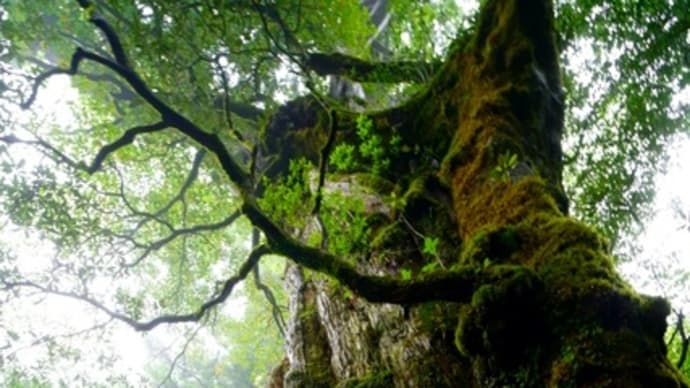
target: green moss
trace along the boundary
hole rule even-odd
[[[523,240],[519,233],[519,230],[515,227],[509,225],[497,228],[489,226],[476,233],[469,243],[465,244],[460,261],[467,264],[482,264],[488,259],[494,264],[508,261],[509,257],[520,250]]]
[[[641,306],[642,326],[647,327],[654,337],[661,340],[663,339],[667,328],[666,317],[671,313],[671,307],[669,303],[666,299],[660,297],[656,297],[641,295]],[[665,348],[665,344],[662,340],[660,344]]]
[[[464,356],[490,358],[495,365],[511,368],[520,366],[526,349],[530,349],[542,334],[542,321],[536,317],[542,316],[541,308],[543,295],[543,287],[532,271],[520,266],[497,265],[482,269],[485,278],[494,282],[478,287],[472,296],[471,302],[461,307],[455,334],[455,345]]]
[[[409,234],[400,223],[395,222],[383,227],[377,231],[370,245],[371,249],[377,250],[381,249],[383,250],[392,249],[397,247],[404,246],[406,241],[409,240]]]
[[[547,257],[557,252],[561,252],[573,246],[586,246],[603,253],[608,250],[609,244],[607,240],[600,234],[593,229],[576,220],[566,217],[541,212],[526,219],[520,226],[528,228],[536,234],[540,236],[548,237],[548,241],[541,245],[538,251],[535,251],[536,260],[543,257]]]
[[[337,386],[337,388],[386,388],[394,386],[393,375],[389,370],[369,374],[366,376],[358,378],[354,378],[342,381]]]
[[[307,373],[294,371],[285,376],[285,381],[291,386],[303,388],[328,388],[332,386],[332,383],[328,380],[324,380],[310,376]]]
[[[375,192],[381,194],[386,195],[394,191],[396,188],[395,184],[389,180],[377,175],[369,173],[361,173],[356,175],[355,173],[354,178],[357,183],[363,186],[371,189]]]
[[[471,303],[472,307],[477,308],[483,308],[491,304],[492,302],[497,300],[500,296],[499,288],[494,285],[483,285],[476,290],[473,295]]]

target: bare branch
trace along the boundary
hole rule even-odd
[[[130,212],[132,217],[142,217],[131,230],[129,236],[133,234],[150,221],[155,221],[160,224],[165,226],[168,230],[172,231],[175,229],[172,224],[158,215],[143,211],[138,210],[128,199],[125,190],[125,180],[119,168],[115,165],[113,165],[113,169],[119,177],[119,193],[104,193],[104,195],[113,196],[119,198]],[[128,241],[134,242],[133,238]],[[137,243],[135,246],[139,246]]]
[[[201,164],[203,160],[206,155],[206,149],[199,149],[192,162],[192,166],[188,175],[185,181],[176,195],[164,206],[154,213],[154,216],[158,217],[165,213],[178,201],[182,200],[186,194],[187,191],[197,178]]]
[[[31,140],[20,139],[13,135],[8,135],[0,137],[0,141],[9,144],[18,144],[37,145],[50,151],[57,157],[57,160],[65,163],[76,170],[82,170],[92,174],[101,168],[104,161],[109,155],[123,147],[132,143],[138,135],[162,130],[168,127],[166,123],[162,121],[154,124],[135,127],[128,130],[119,138],[113,142],[102,147],[98,152],[91,164],[87,166],[82,162],[76,162],[49,143],[41,139]]]
[[[271,310],[274,321],[282,337],[285,337],[285,331],[286,323],[282,314],[282,312],[272,291],[266,284],[262,283],[260,275],[259,267],[258,265],[254,267],[253,272],[255,286],[262,292],[267,300],[271,306]]]
[[[97,330],[102,330],[109,324],[113,321],[113,318],[110,318],[102,322],[97,323],[89,327],[79,330],[71,332],[60,334],[54,334],[44,335],[39,337],[34,340],[28,345],[13,349],[9,354],[6,354],[6,358],[23,350],[29,349],[36,346],[47,342],[55,338],[64,338],[66,339],[71,338],[78,337],[82,338],[84,335]]]
[[[32,105],[35,100],[39,88],[42,83],[51,77],[57,75],[72,75],[76,74],[77,69],[79,61],[75,62],[75,56],[73,56],[71,65],[69,69],[54,68],[42,73],[35,78],[31,93],[26,101],[20,102],[20,107],[23,109],[28,109]]]

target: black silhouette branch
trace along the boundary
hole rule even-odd
[[[0,142],[10,145],[17,144],[21,144],[37,146],[48,151],[51,158],[57,162],[66,164],[76,170],[85,170],[83,163],[76,162],[49,143],[39,138],[35,140],[22,139],[12,135],[8,135],[0,137]]]
[[[157,214],[144,211],[137,209],[130,201],[127,196],[125,188],[126,179],[125,178],[117,165],[113,165],[112,168],[118,176],[119,182],[119,192],[101,192],[101,194],[106,196],[115,197],[122,201],[126,208],[129,210],[130,214],[124,217],[141,217],[141,218],[134,227],[132,227],[127,235],[127,240],[131,242],[135,241],[130,237],[143,226],[151,221],[155,221],[160,224],[165,226],[168,230],[172,231],[175,229],[172,224],[158,215]],[[135,246],[139,246],[136,243]]]
[[[129,67],[128,61],[122,44],[118,36],[110,24],[108,23],[95,12],[93,10],[94,5],[88,0],[77,0],[80,6],[87,12],[91,11],[92,15],[89,20],[93,24],[101,30],[105,36],[113,53],[115,60],[120,66]]]
[[[135,71],[121,64],[120,61],[126,61],[125,57],[117,59],[119,55],[116,55],[117,62],[77,47],[73,55],[68,69],[54,68],[36,77],[30,97],[20,105],[25,109],[31,106],[35,99],[40,85],[50,77],[60,74],[75,75],[82,60],[88,60],[102,65],[118,74],[131,86],[133,90],[161,115],[161,122],[165,122],[167,126],[175,128],[198,143],[210,150],[218,159],[223,169],[233,182],[239,186],[242,191],[248,191],[251,187],[248,175],[243,169],[231,156],[218,136],[204,131],[184,116],[159,99]],[[103,30],[103,25],[107,26],[106,34],[114,52],[118,52],[123,49],[116,35],[105,21],[98,19],[98,23],[93,22]],[[90,5],[89,1],[79,0],[80,4]]]
[[[271,306],[271,311],[273,319],[281,335],[281,336],[285,337],[285,330],[286,324],[280,307],[271,289],[265,284],[261,280],[259,265],[256,265],[253,270],[253,274],[255,286],[264,294],[264,296]]]
[[[203,160],[206,155],[206,151],[203,149],[199,149],[192,162],[192,166],[188,175],[180,189],[176,195],[164,206],[153,214],[157,217],[162,215],[168,211],[176,202],[181,200],[185,197],[186,193],[191,186],[196,180]]]

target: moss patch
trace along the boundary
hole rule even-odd
[[[394,386],[393,375],[390,371],[380,371],[382,372],[373,373],[363,377],[348,379],[340,382],[336,387],[339,388],[386,388]]]

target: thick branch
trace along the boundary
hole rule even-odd
[[[108,23],[102,18],[94,14],[89,20],[93,24],[99,28],[104,34],[108,42],[117,63],[124,67],[129,67],[128,61],[124,51],[123,46],[118,36],[110,24]],[[77,0],[80,6],[87,12],[93,5],[89,0]]]
[[[423,62],[407,61],[385,62],[369,62],[353,57],[338,53],[329,54],[317,53],[306,54],[305,65],[321,76],[330,75],[336,75],[345,77],[353,81],[362,82],[392,83],[405,82],[426,82],[434,72],[441,66],[437,63],[430,64]]]
[[[329,275],[346,285],[356,293],[371,302],[379,303],[412,304],[436,300],[461,302],[470,300],[475,290],[483,285],[501,283],[508,281],[521,281],[530,286],[538,286],[541,282],[532,271],[526,267],[513,265],[499,265],[482,268],[474,266],[466,266],[446,271],[431,274],[411,280],[403,280],[391,277],[363,275],[356,270],[355,266],[344,260],[321,250],[303,245],[283,232],[253,204],[245,203],[242,211],[254,224],[264,232],[274,253],[281,254],[310,269]]]
[[[227,100],[223,97],[217,97],[213,102],[213,107],[217,109],[226,109],[230,112],[235,114],[238,116],[248,120],[255,121],[259,119],[264,115],[264,111],[250,104],[245,104],[233,101]]]

